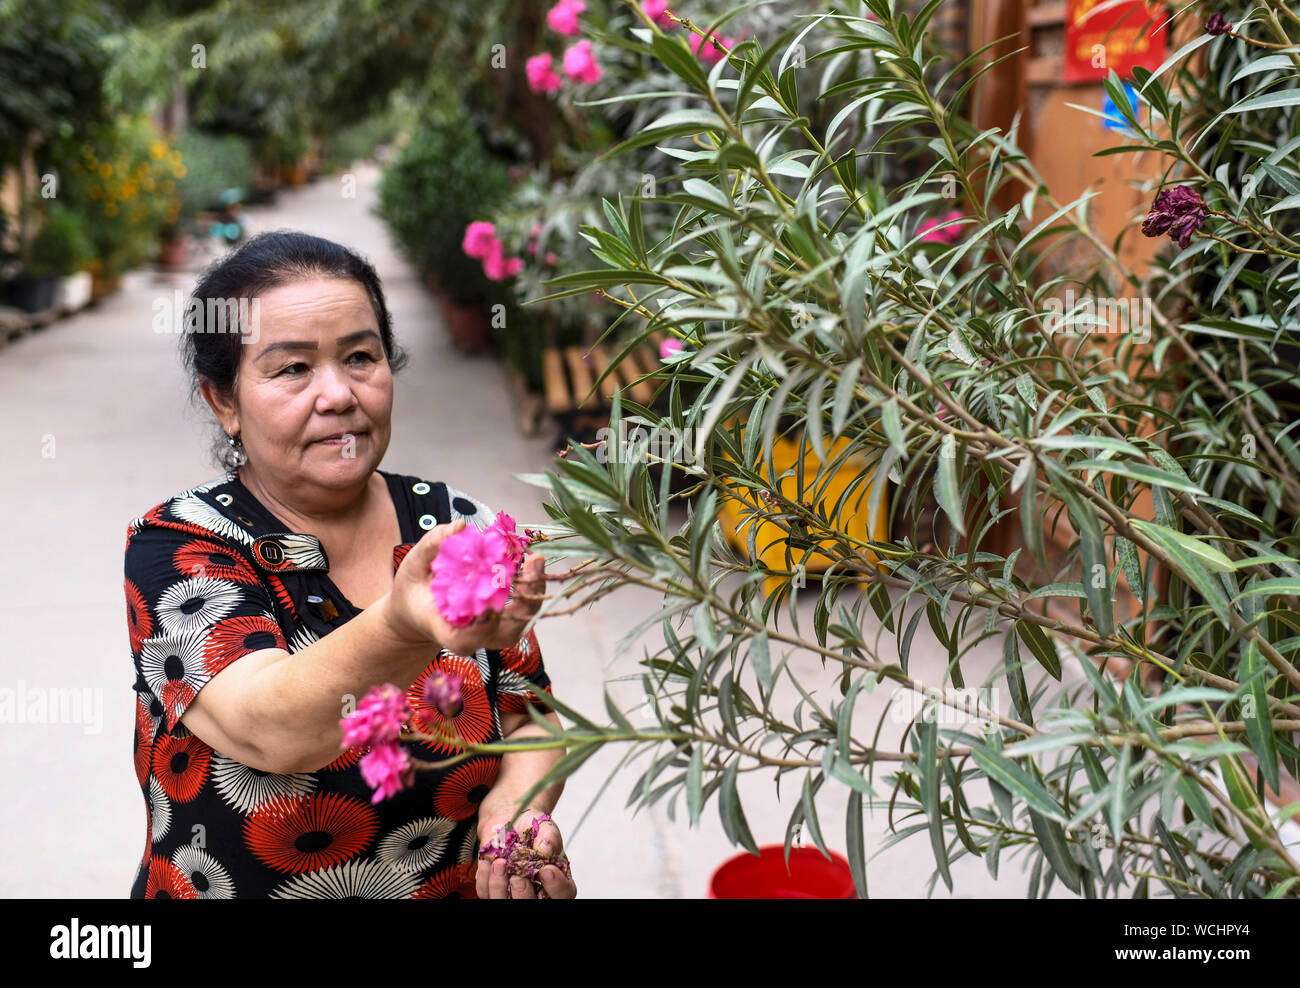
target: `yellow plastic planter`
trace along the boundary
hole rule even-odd
[[[850,483],[866,471],[868,478],[843,502],[839,517],[830,519],[836,529],[858,540],[880,542],[888,540],[889,495],[887,480],[874,518],[868,517],[872,487],[879,479],[871,475],[875,469],[862,456],[853,456],[846,459],[819,497],[826,511],[831,511]],[[721,502],[719,521],[728,540],[741,554],[747,554],[750,528],[756,523],[755,548],[762,563],[773,570],[786,570],[786,533],[781,526],[769,521],[750,522],[741,530],[741,526],[753,512],[743,501],[727,498]],[[807,438],[801,435],[798,440],[776,438],[772,453],[774,475],[779,477],[782,496],[794,501],[810,499],[820,461]],[[833,560],[826,554],[814,551],[805,562],[805,573],[823,573]],[[827,445],[827,454],[833,461],[848,444],[848,438],[842,437]],[[804,480],[809,493],[802,495],[798,489],[796,463],[801,454],[804,458]],[[769,593],[786,578],[772,577],[765,581],[765,592]],[[734,488],[736,496],[752,502],[754,495],[743,488]],[[878,563],[878,555],[864,548],[863,555],[868,562]],[[797,562],[807,550],[800,548],[791,551],[792,558]],[[830,548],[832,540],[820,540],[819,545]]]

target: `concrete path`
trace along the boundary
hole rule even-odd
[[[138,272],[127,277],[120,294],[0,351],[0,454],[5,508],[0,523],[7,564],[0,572],[0,614],[6,645],[0,664],[0,691],[11,690],[19,705],[0,721],[0,751],[5,797],[0,813],[0,843],[8,851],[0,875],[0,896],[125,897],[146,837],[144,807],[131,765],[133,702],[122,585],[122,556],[127,523],[162,499],[219,472],[207,458],[212,426],[209,416],[189,407],[175,339],[151,330],[154,300],[191,287],[195,276]],[[495,359],[462,357],[452,346],[433,301],[389,243],[382,223],[370,213],[376,177],[373,167],[358,167],[358,197],[346,198],[338,177],[281,195],[275,206],[248,211],[251,229],[296,228],[339,240],[367,253],[382,275],[399,339],[411,350],[412,362],[398,380],[392,441],[384,468],[448,481],[530,526],[546,520],[537,491],[511,475],[545,471],[552,462],[551,438],[525,439],[514,426],[502,371]],[[605,897],[704,897],[713,868],[739,852],[725,838],[712,797],[696,829],[688,828],[683,799],[676,799],[674,821],[664,801],[635,813],[624,806],[644,759],[624,768],[596,798],[627,749],[608,749],[591,758],[571,780],[557,810],[581,895]],[[602,722],[605,681],[633,674],[608,688],[628,706],[638,700],[638,650],[611,664],[615,642],[658,604],[653,595],[629,588],[585,613],[544,621],[537,631],[557,696]],[[787,773],[777,798],[772,770],[742,772],[740,792],[757,843],[780,844],[803,777]],[[923,897],[932,865],[927,836],[921,833],[870,862],[869,883],[872,896]],[[1019,858],[1004,855],[1001,881],[993,882],[982,862],[966,859],[952,868],[958,896],[1022,896],[1026,885]],[[21,723],[31,696],[53,689],[83,691],[91,703],[77,723]],[[843,851],[847,789],[831,782],[817,796],[824,836],[832,848]],[[791,661],[822,704],[839,698],[835,680],[810,653]],[[918,634],[912,669],[927,682],[938,682],[944,659],[924,628]],[[858,705],[860,722],[872,724],[885,712],[886,689]],[[1000,660],[994,647],[965,666],[973,684]],[[868,817],[868,854],[880,846],[886,832],[885,814]],[[775,705],[788,714],[799,696],[784,682]],[[800,624],[811,635],[812,588],[802,599]]]

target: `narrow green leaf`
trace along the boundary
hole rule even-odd
[[[725,771],[719,794],[719,812],[724,831],[733,845],[739,843],[756,856],[760,852],[750,832],[736,789],[736,778],[739,765],[739,761],[733,760]]]
[[[937,467],[939,485],[936,498],[948,517],[954,529],[963,536],[966,532],[964,514],[960,500],[956,470],[956,448],[954,436],[949,433],[944,436],[941,444]]]
[[[698,826],[702,803],[702,786],[703,744],[698,742],[694,746],[688,768],[686,780],[688,813],[691,827]]]
[[[1065,818],[1057,804],[1045,789],[1016,764],[1000,754],[976,747],[972,752],[972,756],[981,769],[994,781],[1019,798],[1028,806],[1049,817],[1063,822]]]

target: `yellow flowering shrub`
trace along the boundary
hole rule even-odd
[[[164,227],[177,223],[181,205],[175,194],[175,182],[185,174],[180,155],[148,119],[125,117],[92,132],[61,169],[60,199],[86,216],[95,251],[109,277],[148,261],[156,252],[159,233]]]

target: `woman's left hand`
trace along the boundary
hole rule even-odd
[[[479,898],[501,899],[512,898],[538,898],[529,879],[522,876],[507,878],[505,859],[485,860],[479,859],[476,877],[476,890]],[[576,897],[576,883],[555,865],[547,865],[541,869],[538,877],[548,896],[553,899],[570,899]],[[559,859],[564,852],[560,830],[553,820],[547,819],[540,822],[534,848],[548,858]],[[505,828],[511,827],[511,819],[507,814],[481,821],[480,846],[491,840],[499,823]],[[546,815],[532,808],[521,811],[514,819],[515,829],[521,833],[530,832],[534,818]]]

